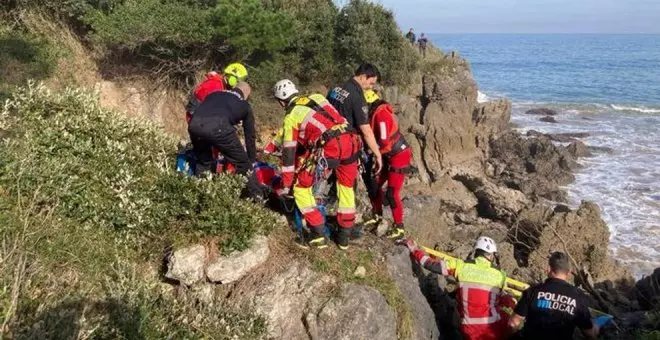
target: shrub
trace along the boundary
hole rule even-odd
[[[24,85],[28,79],[44,79],[51,75],[54,70],[56,61],[60,53],[53,45],[46,40],[38,37],[32,34],[16,28],[3,25],[0,25],[0,102],[7,98],[14,86],[20,85]]]
[[[0,185],[13,192],[38,192],[39,205],[57,207],[56,211],[59,215],[76,221],[84,228],[103,228],[117,230],[124,234],[152,237],[168,234],[175,238],[218,237],[223,250],[244,249],[254,234],[267,232],[275,215],[247,201],[237,200],[245,181],[238,176],[221,176],[208,181],[185,177],[171,169],[176,144],[174,139],[145,122],[126,118],[118,113],[100,108],[97,98],[92,94],[76,89],[68,89],[58,95],[34,84],[17,91],[7,103],[0,117],[0,128],[9,132],[0,151]]]
[[[384,83],[389,84],[406,84],[419,64],[419,57],[406,41],[398,28],[391,11],[386,10],[382,5],[363,0],[353,0],[341,10],[335,29],[335,49],[337,65],[340,71],[349,75],[359,63],[366,62],[371,62],[379,67]]]

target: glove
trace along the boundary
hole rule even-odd
[[[414,251],[419,249],[418,245],[413,241],[415,240],[407,239],[403,239],[399,241],[397,241],[397,244],[406,246],[411,253],[415,252]]]
[[[276,144],[272,141],[271,141],[264,147],[263,152],[266,154],[273,154],[277,152],[278,150],[278,148]]]

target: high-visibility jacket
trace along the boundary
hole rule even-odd
[[[373,109],[371,115],[370,124],[376,138],[380,151],[383,156],[391,156],[409,147],[404,137],[401,133],[392,107],[389,103],[379,100],[372,104]]]
[[[284,187],[287,188],[293,184],[296,167],[297,150],[299,146],[307,150],[307,153],[314,151],[323,142],[333,135],[346,131],[348,127],[346,119],[340,115],[338,111],[331,105],[323,95],[319,94],[313,94],[306,97],[294,97],[286,108],[287,112],[282,130],[282,179]]]
[[[501,294],[506,284],[506,274],[502,271],[493,267],[490,261],[483,257],[478,257],[473,261],[463,261],[459,259],[441,259],[437,260],[430,258],[424,251],[416,250],[412,255],[422,266],[431,271],[456,278],[458,282],[458,292],[457,296],[459,313],[463,325],[477,325],[492,324],[500,320],[501,316],[498,310],[498,302]]]

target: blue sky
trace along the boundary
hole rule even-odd
[[[660,33],[660,0],[375,0],[395,12],[397,20],[402,29],[406,31],[411,27],[415,27],[417,33],[423,32],[436,33]]]

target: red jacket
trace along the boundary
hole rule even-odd
[[[385,156],[389,156],[402,150],[408,147],[402,134],[400,133],[398,124],[392,106],[388,103],[384,101],[374,103],[376,106],[372,112],[370,124],[375,136],[380,149],[381,154]]]
[[[189,101],[186,107],[186,121],[189,123],[195,110],[200,103],[204,101],[207,96],[212,93],[224,90],[225,88],[224,80],[223,76],[215,73],[207,75],[205,80],[196,87],[193,93],[190,97]]]

